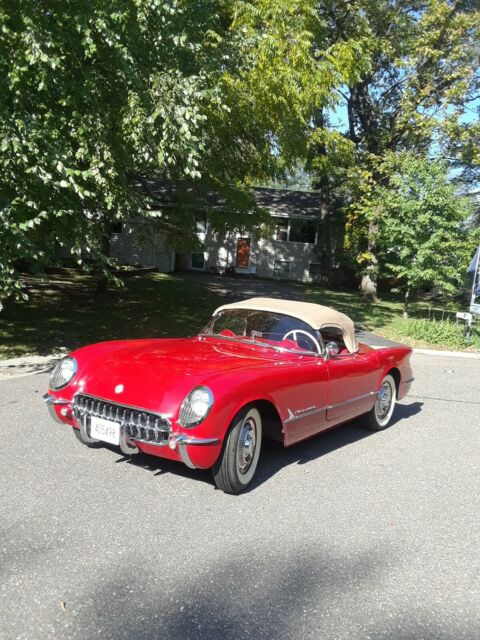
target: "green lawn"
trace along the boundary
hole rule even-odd
[[[220,294],[209,289],[209,280],[191,274],[171,275],[153,273],[125,278],[123,289],[111,288],[105,295],[96,295],[94,278],[74,271],[66,271],[59,275],[52,275],[46,280],[31,279],[27,282],[30,297],[28,301],[15,303],[10,300],[0,315],[0,359],[29,354],[48,354],[61,349],[72,349],[92,342],[120,338],[182,336],[193,335],[204,326],[214,308],[226,301]],[[480,350],[480,332],[477,328],[472,344],[464,343],[462,327],[451,322],[434,323],[416,318],[454,318],[454,307],[447,311],[423,301],[412,304],[412,319],[406,322],[401,317],[402,303],[394,299],[385,299],[375,304],[365,300],[358,292],[331,291],[295,284],[295,292],[306,299],[333,307],[346,313],[366,329],[417,346],[433,346],[437,348],[472,349]]]
[[[206,323],[213,309],[222,304],[222,299],[204,287],[199,287],[195,281],[154,273],[126,278],[124,288],[111,288],[106,295],[95,294],[95,281],[89,276],[70,272],[63,276],[53,275],[44,283],[34,280],[29,283],[29,300],[15,303],[9,302],[0,314],[0,359],[29,354],[48,354],[60,349],[70,349],[98,341],[122,338],[185,336],[194,334]]]

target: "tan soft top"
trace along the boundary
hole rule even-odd
[[[329,307],[312,303],[272,298],[252,298],[242,301],[224,305],[215,310],[214,316],[221,311],[231,309],[242,309],[263,311],[283,314],[294,317],[304,322],[314,329],[319,331],[322,327],[331,326],[337,327],[342,330],[344,342],[349,352],[353,352],[357,351],[358,347],[355,336],[354,325],[352,321],[348,316]]]

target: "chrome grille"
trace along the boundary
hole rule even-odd
[[[170,432],[170,422],[166,417],[137,408],[115,403],[84,394],[76,394],[74,398],[73,409],[75,417],[80,421],[85,415],[89,417],[94,416],[118,422],[132,440],[163,446],[168,443]]]

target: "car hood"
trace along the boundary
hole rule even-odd
[[[122,403],[158,410],[160,406],[178,403],[178,397],[183,398],[196,384],[204,384],[217,374],[245,368],[264,367],[279,361],[281,355],[274,350],[215,338],[189,338],[180,339],[136,340],[93,345],[74,353],[79,363],[78,391]]]

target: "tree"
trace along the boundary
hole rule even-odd
[[[142,213],[148,208],[148,195],[135,188],[136,179],[167,178],[196,186],[184,192],[192,195],[215,187],[232,206],[230,215],[214,219],[219,228],[251,226],[262,218],[252,214],[245,188],[255,180],[277,175],[280,155],[285,166],[293,162],[304,139],[308,115],[330,90],[310,54],[318,23],[311,0],[247,2],[216,0],[194,3],[184,0],[58,0],[52,2],[0,0],[0,286],[4,295],[20,290],[19,261],[38,272],[55,259],[58,246],[70,247],[79,264],[84,265],[84,255],[107,271],[106,247],[113,222]],[[195,231],[195,206],[184,206],[156,220],[174,244],[191,242]]]
[[[447,139],[457,141],[456,157],[476,162],[474,137],[465,135],[462,142],[456,136],[464,116],[478,97],[479,81],[479,55],[480,11],[477,3],[466,0],[357,0],[351,2],[323,1],[316,4],[319,18],[329,26],[330,44],[325,49],[323,41],[319,58],[334,59],[342,79],[336,86],[338,101],[336,109],[345,112],[346,128],[340,132],[333,130],[327,117],[317,120],[312,130],[310,162],[320,185],[327,186],[332,202],[339,191],[346,195],[345,205],[353,204],[367,182],[385,186],[390,178],[379,168],[387,154],[409,150],[422,154],[434,150],[444,154]],[[358,208],[351,206],[348,225],[350,249],[359,261],[363,290],[376,298],[376,281],[380,266],[376,249],[379,238],[377,221],[361,219]],[[339,164],[335,159],[339,145],[344,145],[343,161]],[[468,127],[473,136],[475,128]]]
[[[408,317],[408,305],[412,293],[424,287],[434,287],[445,293],[455,293],[457,283],[464,279],[474,240],[470,242],[466,222],[471,210],[468,200],[457,195],[455,187],[448,178],[446,163],[410,152],[398,154],[388,153],[378,169],[379,175],[388,175],[388,186],[372,182],[370,189],[366,189],[363,199],[357,206],[363,217],[378,228],[377,248],[381,266],[381,274],[396,277],[396,289],[404,293],[404,317]]]

